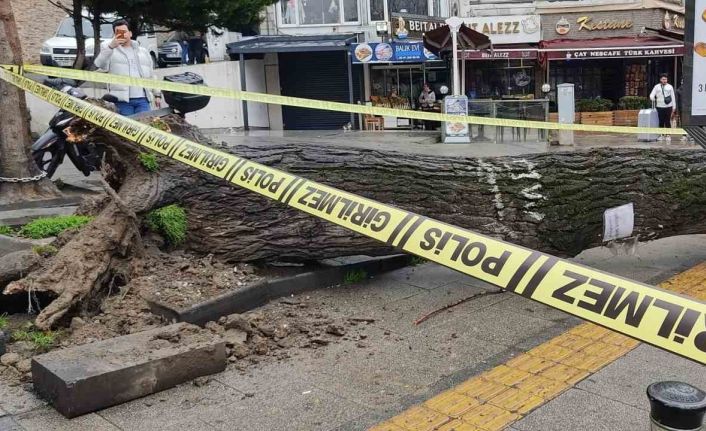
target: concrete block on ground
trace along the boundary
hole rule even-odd
[[[189,324],[180,323],[165,327],[66,349],[55,351],[35,357],[32,361],[32,375],[36,391],[66,417],[71,418],[167,389],[198,377],[223,371],[226,366],[225,342]]]

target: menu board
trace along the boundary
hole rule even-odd
[[[694,22],[693,31],[693,55],[692,86],[691,116],[706,116],[706,0],[694,0],[695,8],[693,18]]]
[[[390,43],[363,43],[351,45],[351,57],[353,63],[368,63],[373,64],[377,63],[408,62],[423,62],[427,61],[438,60],[438,57],[423,47],[423,42],[402,43],[396,42]]]
[[[468,98],[465,96],[448,96],[444,98],[444,113],[451,115],[455,115],[464,116],[468,115]],[[445,122],[444,125],[445,137],[467,137],[469,134],[469,125],[464,122]]]
[[[685,44],[683,97],[683,110],[682,121],[684,126],[706,126],[706,0],[692,0],[685,3],[686,15]]]

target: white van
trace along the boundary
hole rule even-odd
[[[40,54],[41,64],[47,66],[72,67],[76,58],[77,50],[77,46],[75,30],[72,17],[65,17],[61,22],[54,37],[47,40],[43,43]],[[157,38],[152,28],[148,28],[148,31],[137,38],[138,43],[149,51],[156,65],[158,48],[157,47]],[[86,39],[86,50],[87,64],[92,64],[94,52],[95,41],[93,37],[93,28],[92,23],[84,17],[83,22],[83,32]],[[118,19],[115,15],[106,15],[102,18],[109,23],[101,24],[100,33],[101,40],[99,43],[113,38],[112,22]]]

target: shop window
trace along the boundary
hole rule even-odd
[[[501,61],[473,62],[467,66],[466,91],[476,98],[522,98],[535,93],[534,70],[534,62],[512,60],[508,62]]]
[[[281,0],[280,5],[281,25],[324,25],[328,24],[355,23],[359,22],[358,9],[358,0]]]
[[[358,11],[358,0],[342,0],[343,6],[343,12],[344,22],[359,22]]]
[[[389,13],[406,13],[420,15],[429,15],[429,0],[390,0],[389,5]]]
[[[442,15],[441,5],[441,1],[439,0],[430,0],[431,2],[431,15],[437,17],[441,17]]]
[[[370,21],[374,22],[375,21],[385,21],[385,0],[370,0],[369,5],[370,3]]]

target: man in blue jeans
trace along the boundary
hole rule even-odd
[[[152,57],[146,49],[140,46],[138,42],[131,39],[132,35],[129,29],[127,20],[118,20],[112,23],[115,36],[113,40],[102,43],[100,54],[93,62],[97,67],[110,73],[137,78],[154,78]],[[141,87],[131,87],[115,84],[108,84],[108,91],[118,99],[116,106],[120,115],[131,115],[150,110],[153,101],[158,109],[161,105],[161,93],[147,90]]]

